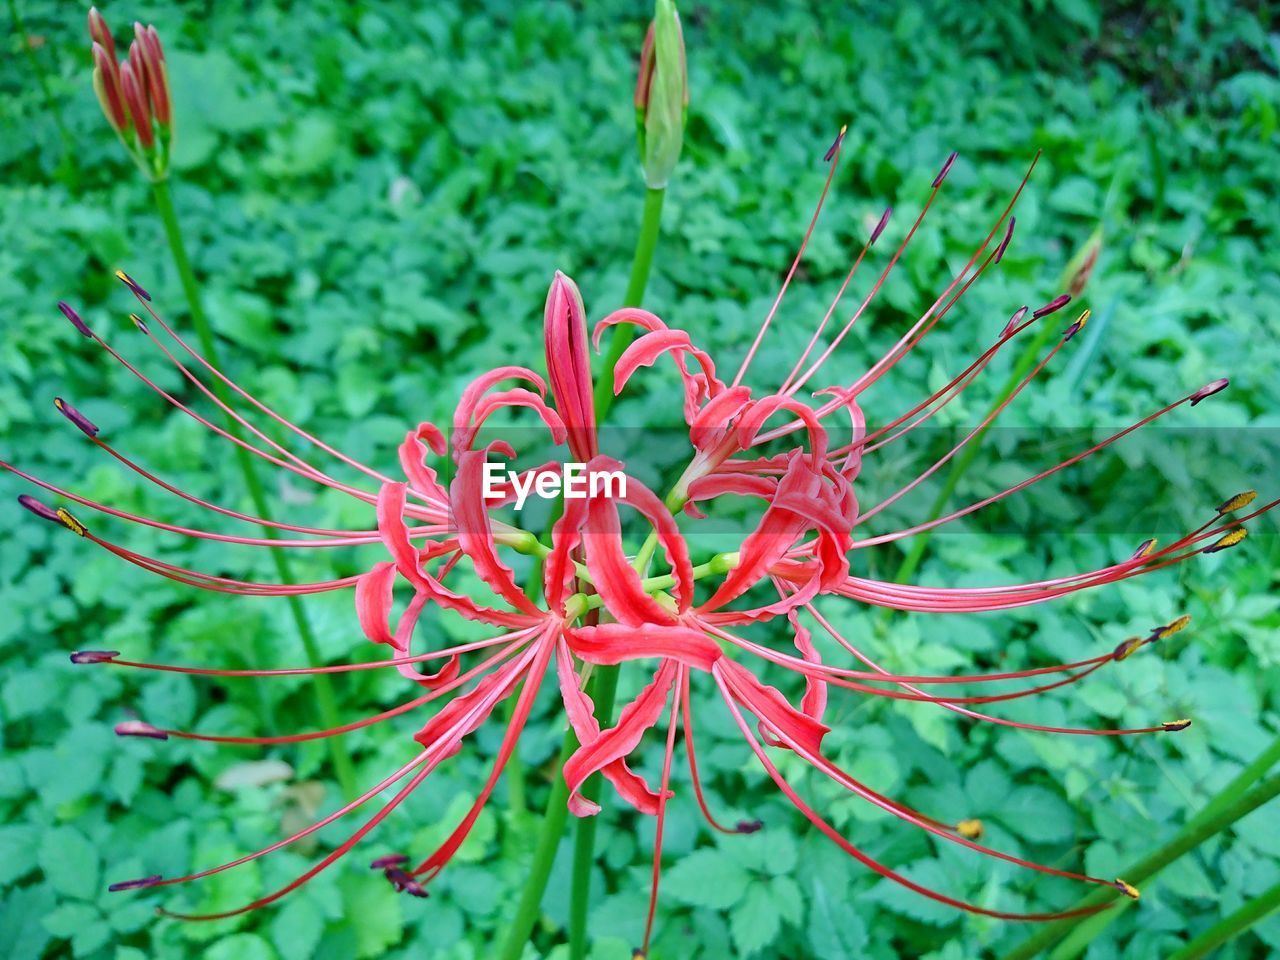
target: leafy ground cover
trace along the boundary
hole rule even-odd
[[[993,5],[700,4],[684,11],[694,101],[647,303],[731,360],[743,355],[799,239],[826,170],[820,156],[842,122],[850,129],[836,195],[756,376],[782,377],[848,265],[849,248],[888,204],[914,212],[950,149],[962,160],[864,332],[839,355],[848,371],[863,370],[932,299],[980,238],[1038,148],[1043,150],[1006,260],[877,394],[887,413],[937,387],[987,345],[1015,307],[1052,298],[1069,258],[1100,225],[1104,247],[1084,297],[1095,317],[1065,361],[1022,396],[954,496],[960,504],[1020,479],[1081,431],[1124,423],[1209,378],[1230,374],[1232,391],[1128,452],[1059,478],[1004,510],[932,540],[918,577],[960,586],[1098,566],[1146,537],[1200,523],[1222,498],[1254,483],[1274,496],[1280,385],[1276,34],[1244,4],[1033,2]],[[628,5],[111,4],[109,19],[154,21],[168,46],[178,122],[175,191],[210,311],[233,370],[273,405],[359,457],[388,463],[407,423],[447,417],[461,384],[477,369],[537,356],[542,297],[554,268],[575,276],[595,318],[620,301],[641,203],[629,94],[646,12]],[[218,599],[154,580],[13,508],[0,557],[0,939],[14,957],[484,958],[522,884],[538,817],[497,803],[426,902],[397,897],[361,863],[334,868],[278,908],[238,920],[192,926],[154,918],[155,896],[105,894],[110,880],[224,860],[335,804],[339,796],[322,747],[260,752],[116,740],[109,727],[131,710],[176,726],[287,732],[312,725],[314,692],[305,682],[194,684],[181,677],[77,672],[65,658],[76,647],[123,649],[141,659],[267,666],[299,662],[287,613],[275,600]],[[1089,725],[1194,717],[1196,726],[1175,738],[1065,740],[958,723],[936,709],[841,699],[831,743],[840,762],[911,805],[982,820],[994,845],[1107,877],[1166,838],[1276,737],[1280,654],[1275,524],[1264,524],[1244,548],[1129,585],[1003,616],[886,618],[845,603],[827,611],[844,632],[866,638],[888,665],[919,670],[1074,659],[1187,611],[1195,626],[1156,650],[1016,713],[1024,721]],[[127,343],[129,300],[110,272],[124,266],[179,320],[184,303],[148,193],[104,125],[90,89],[82,11],[62,3],[18,2],[33,49],[11,30],[0,70],[0,297],[0,455],[123,507],[176,520],[183,510],[139,487],[55,415],[52,396],[71,398],[119,446],[201,495],[241,489],[225,448],[159,405],[56,316],[59,297]],[[668,826],[669,869],[653,957],[967,958],[1004,955],[1028,929],[957,915],[874,879],[811,834],[768,785],[708,697],[701,748],[717,807],[767,825],[753,837],[715,838],[702,829],[681,771]],[[1162,956],[1280,881],[1275,809],[1264,808],[1170,867],[1087,948],[1090,960]],[[956,854],[812,783],[838,825],[909,876],[1009,909],[1068,905],[1075,889]],[[652,823],[611,806],[603,814],[592,926],[601,960],[630,957],[646,907]],[[498,736],[494,725],[387,824],[373,849],[424,848],[469,801]],[[342,835],[333,829],[306,848],[218,877],[175,901],[202,911],[236,905],[288,878]],[[346,596],[308,601],[325,657],[367,656]],[[659,431],[676,415],[672,378],[657,371],[617,405],[619,423]],[[349,736],[361,782],[372,782],[400,762],[412,724]],[[549,708],[521,749],[533,771],[527,807],[540,810],[560,734]],[[565,844],[531,956],[558,957],[569,883]],[[337,684],[343,714],[358,717],[400,694],[399,678],[368,674]],[[165,553],[177,562],[269,577],[269,560],[212,544]],[[277,500],[320,526],[348,519],[348,505],[283,485]],[[976,423],[1004,381],[1007,365],[977,383],[943,426]],[[1237,960],[1280,948],[1280,919],[1272,917],[1222,951]],[[906,459],[864,477],[867,501],[893,488]],[[895,507],[886,521],[920,516],[937,486]],[[903,557],[891,547],[865,561],[889,577]],[[166,549],[162,539],[133,532],[138,550]],[[26,488],[0,478],[6,501]]]

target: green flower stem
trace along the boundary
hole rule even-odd
[[[38,83],[47,109],[58,131],[62,144],[62,152],[59,163],[59,175],[67,186],[73,189],[77,186],[78,178],[74,160],[75,154],[73,142],[63,118],[60,102],[53,95],[48,83],[47,75],[33,48],[30,35],[15,0],[8,0],[10,16],[18,34],[31,71]]]
[[[541,903],[560,842],[566,826],[568,790],[566,780],[556,772],[548,799],[542,827],[517,908],[499,952],[497,960],[519,960],[540,915]],[[579,744],[570,727],[563,741],[556,769],[560,771]]]
[[[590,899],[590,875],[594,860],[594,847],[599,816],[579,818],[576,826],[573,855],[569,923],[569,960],[585,960],[587,953],[587,922]],[[619,676],[619,666],[598,667],[589,685],[596,716],[604,726],[612,722]],[[586,781],[579,792],[590,802],[600,802],[603,778],[597,773]]]
[[[648,188],[646,192],[641,223],[628,286],[624,298],[624,306],[639,306],[648,282],[660,229],[661,212],[665,195],[665,188]],[[613,371],[616,363],[635,337],[636,329],[632,324],[620,324],[613,329],[606,358],[600,374],[595,380],[593,401],[597,422],[603,423],[614,402],[614,388]]]
[[[1124,880],[1139,887],[1173,862],[1240,819],[1280,795],[1280,775],[1270,777],[1249,791],[1243,773],[1222,792],[1231,798],[1223,802],[1221,794],[1189,821],[1172,840],[1119,873]],[[1081,954],[1092,940],[1117,916],[1134,902],[1109,889],[1099,889],[1078,901],[1073,907],[1093,906],[1117,898],[1114,908],[1084,919],[1061,920],[1046,924],[1035,934],[1004,956],[1001,960],[1031,960],[1042,956],[1061,936],[1066,938],[1049,956],[1049,960],[1069,960]]]
[[[537,849],[518,906],[499,955],[499,960],[518,960],[535,926],[555,854],[566,825],[568,791],[563,776],[557,775],[545,808]],[[588,912],[590,867],[594,858],[595,818],[585,818],[580,824],[575,839],[570,925],[570,959],[586,957],[586,917]],[[658,238],[665,189],[648,189],[646,195],[624,306],[639,305],[649,279]],[[629,324],[614,329],[604,369],[595,381],[593,400],[597,421],[602,424],[614,401],[612,369],[635,335]],[[600,667],[593,676],[589,692],[595,702],[597,716],[604,725],[610,722],[616,692],[618,667]],[[566,731],[560,754],[559,771],[579,744],[571,728]],[[583,794],[593,798],[599,795],[598,776],[584,783]],[[536,587],[541,565],[536,563],[527,589]]]
[[[193,323],[203,355],[214,367],[220,367],[216,343],[211,326],[202,306],[198,285],[187,253],[167,180],[153,182],[155,200],[188,304]],[[235,454],[255,510],[264,520],[272,517],[266,493],[249,452],[236,443]],[[288,595],[286,599],[310,666],[319,666],[322,662],[321,653],[304,608],[298,596]],[[351,758],[341,745],[341,738],[331,737],[328,742],[335,775],[344,794],[349,798],[359,796],[359,791]],[[338,727],[341,721],[329,677],[325,674],[315,674],[311,682],[320,719],[326,728]],[[296,583],[286,551],[274,546],[269,550],[282,584]],[[229,404],[231,398],[227,387],[218,378],[212,378],[212,388],[220,400]],[[225,424],[227,431],[239,440],[244,438],[238,422],[228,415]],[[274,527],[263,526],[264,535],[269,539],[278,539],[279,533]]]
[[[1181,949],[1169,956],[1168,960],[1201,960],[1233,938],[1241,934],[1280,907],[1280,883],[1277,883],[1256,898],[1248,902],[1238,910],[1211,927],[1190,941]]]
[[[597,817],[586,817],[578,820],[574,846],[569,925],[569,960],[585,960],[587,953],[586,924],[590,899],[590,877],[597,826]],[[647,188],[641,224],[624,302],[624,306],[640,306],[648,282],[658,239],[665,188]],[[601,375],[595,381],[593,403],[598,423],[603,424],[614,402],[614,366],[634,337],[636,328],[628,323],[615,327]],[[619,666],[598,667],[591,681],[589,692],[596,706],[595,713],[603,728],[611,725],[618,680]],[[581,790],[583,796],[593,801],[599,800],[602,779],[597,773],[586,781]]]

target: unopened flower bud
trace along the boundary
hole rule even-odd
[[[149,106],[144,87],[145,78],[139,77],[133,65],[129,61],[120,65],[121,84],[124,94],[124,99],[136,130],[138,142],[144,150],[151,150],[155,144],[154,132],[152,127]]]
[[[568,444],[571,452],[581,462],[588,462],[598,454],[598,448],[593,400],[593,387],[587,338],[585,308],[578,288],[570,278],[557,270],[548,293],[544,314],[544,344],[551,391],[556,408],[568,430]]]
[[[642,51],[634,101],[636,110],[639,146],[646,184],[651,189],[660,189],[666,186],[680,156],[689,100],[686,56],[681,25],[673,0],[657,0],[654,19],[650,25]]]
[[[92,41],[101,45],[108,56],[114,63],[116,55],[115,44],[109,28],[101,14],[95,7],[91,7],[88,14],[88,30]]]
[[[1103,228],[1099,224],[1089,237],[1068,263],[1064,271],[1064,285],[1072,298],[1080,297],[1088,283],[1096,266],[1102,248],[1103,238]]]
[[[123,138],[130,130],[130,122],[126,111],[118,64],[102,45],[95,42],[91,50],[94,63],[92,78],[94,89],[105,117],[116,133]]]

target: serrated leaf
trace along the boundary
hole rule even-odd
[[[744,900],[732,909],[730,915],[730,929],[734,944],[741,956],[746,957],[752,956],[771,944],[777,936],[781,927],[781,918],[776,904],[766,884],[757,883],[749,889]]]
[[[306,960],[313,955],[324,929],[324,919],[318,907],[305,896],[295,896],[288,900],[271,922],[271,938],[283,960]]]
[[[48,832],[41,839],[37,855],[37,860],[47,880],[54,890],[64,895],[85,899],[95,898],[99,892],[99,860],[96,848],[81,832],[72,827],[59,827]]]
[[[662,889],[674,899],[685,904],[716,909],[725,909],[740,901],[746,893],[751,875],[728,855],[712,848],[701,848],[685,856],[666,871],[663,878]]]
[[[814,881],[808,928],[808,939],[816,960],[844,960],[848,958],[861,956],[867,943],[867,933],[864,921],[847,902],[832,896],[822,881]]]

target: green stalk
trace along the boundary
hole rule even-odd
[[[546,804],[535,858],[523,889],[517,910],[505,938],[499,960],[517,960],[535,925],[554,857],[566,825],[568,791],[562,776],[558,776]],[[580,960],[586,956],[586,920],[589,904],[589,881],[595,841],[595,818],[584,818],[578,825],[575,840],[569,931],[571,960]],[[648,282],[659,234],[664,189],[647,189],[624,305],[639,306]],[[614,329],[603,371],[595,381],[593,400],[598,424],[603,422],[614,401],[612,369],[633,338],[634,331],[629,324]],[[617,666],[597,668],[588,689],[602,725],[610,724],[618,679]],[[558,770],[579,745],[571,727],[564,736]],[[600,791],[598,775],[587,781],[582,788],[583,795],[596,800]],[[534,589],[541,565],[536,564],[528,588]]]
[[[539,917],[542,900],[567,819],[568,786],[563,776],[556,775],[548,799],[541,832],[517,908],[499,952],[497,960],[519,960]],[[567,732],[561,747],[557,770],[561,770],[578,745],[571,727]]]
[[[1248,928],[1264,919],[1271,913],[1280,907],[1280,883],[1278,883],[1190,941],[1182,948],[1170,956],[1167,960],[1200,960],[1233,938],[1245,932]]]
[[[585,960],[587,953],[586,926],[590,900],[590,874],[594,859],[594,847],[597,830],[597,817],[587,817],[578,820],[574,846],[569,925],[569,960]],[[638,238],[624,301],[624,306],[640,306],[648,282],[658,239],[665,188],[647,188]],[[601,375],[595,381],[593,401],[598,423],[603,424],[614,402],[614,366],[634,337],[636,328],[628,323],[615,327]],[[619,666],[598,667],[590,683],[590,694],[595,704],[597,717],[603,728],[611,725],[619,675]],[[597,774],[586,781],[581,790],[583,796],[592,801],[600,799],[601,777]]]
[[[178,272],[201,349],[206,359],[215,367],[221,367],[213,331],[202,306],[198,286],[184,242],[167,180],[153,181],[155,199],[175,265]],[[250,452],[235,443],[235,455],[255,510],[263,519],[271,519],[271,511],[264,487],[257,473]],[[298,596],[288,595],[286,599],[310,666],[319,666],[322,662],[320,651],[305,611]],[[326,674],[315,674],[311,680],[320,719],[326,728],[340,726],[340,717],[330,680]],[[352,759],[342,748],[340,738],[332,737],[328,739],[334,771],[343,793],[349,798],[359,796]],[[296,583],[286,551],[274,546],[269,550],[282,584]],[[212,378],[212,388],[222,402],[229,404],[231,399],[228,388],[218,378]],[[227,431],[238,439],[244,439],[240,424],[228,415],[225,424]],[[278,540],[279,534],[275,527],[263,526],[265,538]]]
[[[1223,791],[1231,797],[1224,802],[1221,794],[1185,825],[1173,839],[1157,850],[1133,864],[1119,875],[1129,883],[1140,886],[1183,855],[1280,794],[1280,775],[1272,776],[1247,792],[1244,772]],[[1069,960],[1081,954],[1092,940],[1117,916],[1134,902],[1121,896],[1112,909],[1083,919],[1061,920],[1046,924],[1035,934],[1004,956],[1001,960],[1032,960],[1039,957],[1065,934],[1065,938],[1048,960]],[[1072,908],[1098,905],[1118,896],[1110,889],[1100,889],[1080,899]]]
[[[587,937],[586,930],[590,899],[590,875],[594,860],[594,847],[599,816],[579,818],[576,826],[573,855],[569,923],[569,960],[585,960],[587,953]],[[595,712],[603,727],[612,721],[620,668],[612,666],[599,668],[590,683],[590,694],[595,704]],[[599,802],[602,790],[602,777],[597,773],[586,781],[580,791],[584,798],[592,802]]]
[[[624,306],[639,306],[648,282],[660,229],[660,219],[666,188],[646,188],[641,225],[633,260],[629,282],[623,302]],[[614,401],[613,370],[618,360],[635,337],[636,327],[630,324],[620,324],[614,328],[602,371],[595,381],[593,398],[597,421],[602,425]]]
[[[62,142],[62,153],[59,163],[60,177],[68,187],[74,188],[78,181],[74,159],[73,141],[63,119],[60,102],[54,97],[49,86],[45,70],[36,56],[31,43],[31,38],[15,0],[9,0],[8,5],[12,21],[20,38],[29,66],[39,85],[47,109],[54,122]]]

